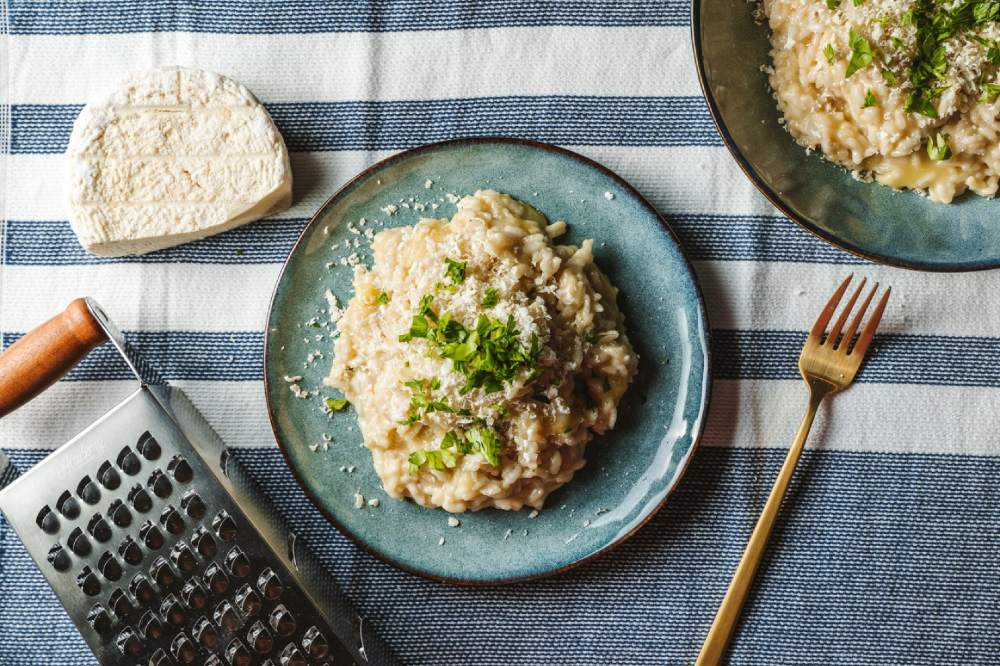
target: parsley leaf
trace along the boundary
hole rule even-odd
[[[499,457],[501,448],[499,439],[496,433],[492,430],[486,427],[483,427],[467,431],[466,438],[472,443],[475,452],[480,453],[489,464],[495,467],[499,465]]]
[[[841,0],[826,0],[826,5],[828,9],[833,10],[837,9],[840,6]]]
[[[440,357],[450,359],[454,370],[466,377],[466,383],[459,391],[464,394],[475,388],[482,388],[487,394],[501,390],[504,384],[513,381],[522,370],[527,369],[526,381],[532,381],[542,373],[536,364],[540,349],[537,335],[533,334],[528,349],[523,345],[513,317],[509,316],[506,322],[480,314],[474,329],[469,329],[446,313],[438,318],[430,309],[430,297],[425,297],[412,321],[410,330],[399,337],[400,341],[409,341],[415,338],[426,338],[433,349]]]
[[[450,278],[453,284],[460,284],[465,280],[466,262],[459,262],[446,258],[446,268],[445,275]]]
[[[849,42],[851,50],[851,55],[845,75],[848,78],[856,72],[870,64],[873,60],[873,53],[870,45],[867,39],[856,33],[852,27],[849,31]]]
[[[897,84],[898,80],[895,74],[891,70],[885,69],[880,72],[883,78],[887,85],[893,86]]]
[[[333,412],[337,412],[341,411],[346,408],[349,404],[349,400],[343,399],[328,398],[324,401],[328,409]]]
[[[490,308],[496,305],[498,301],[498,292],[496,289],[489,287],[485,291],[482,301],[482,306],[486,308]]]
[[[863,4],[864,0],[853,0],[853,4],[855,7],[860,6]]]
[[[380,291],[376,299],[376,302],[381,305],[385,305],[390,302],[390,298],[388,294],[384,291]]]
[[[873,107],[877,105],[878,101],[870,88],[866,93],[864,99],[863,108]]]
[[[829,64],[833,64],[835,61],[835,52],[831,44],[828,44],[824,47],[823,52]]]
[[[992,65],[1000,67],[1000,49],[997,45],[993,45],[988,48],[987,53],[987,59]]]
[[[935,137],[928,137],[927,148],[926,146],[927,153],[931,160],[940,161],[949,159],[951,156],[951,151],[944,136],[939,132]]]
[[[981,94],[978,100],[981,103],[992,103],[1000,94],[1000,84],[982,83],[980,85]]]
[[[904,110],[908,112],[915,112],[933,118],[939,118],[938,114],[932,100],[938,96],[944,91],[943,87],[938,89],[922,90],[915,90],[910,92],[905,101],[904,106]]]

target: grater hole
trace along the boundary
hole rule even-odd
[[[92,505],[97,503],[100,499],[101,494],[99,488],[91,479],[92,478],[88,475],[82,478],[77,487],[77,495],[86,503]]]
[[[141,641],[135,631],[131,627],[127,627],[118,634],[116,641],[116,646],[122,654],[128,657],[137,657],[141,652],[143,647]]]
[[[250,574],[251,564],[248,558],[241,548],[237,547],[232,548],[225,556],[225,565],[229,573],[236,578],[243,578]]]
[[[116,499],[111,504],[108,509],[107,514],[115,525],[121,528],[126,528],[132,523],[132,514],[122,500]]]
[[[89,566],[84,566],[77,576],[77,584],[86,596],[94,596],[100,593],[101,586],[99,580]]]
[[[101,556],[98,562],[98,569],[103,577],[109,581],[113,582],[119,580],[123,574],[123,569],[112,553],[106,551]]]
[[[117,589],[112,592],[109,601],[109,607],[116,617],[123,620],[132,612],[133,608],[131,602],[122,590]]]
[[[80,506],[69,491],[65,490],[60,496],[56,505],[57,510],[67,518],[71,520],[76,519],[80,514]]]
[[[183,664],[193,663],[197,655],[197,647],[185,633],[179,633],[172,642],[170,649],[175,659]]]
[[[112,534],[111,527],[100,513],[92,515],[87,525],[87,530],[95,540],[101,543],[107,542],[111,538]]]
[[[152,507],[152,499],[144,488],[139,484],[135,484],[130,490],[127,498],[129,503],[137,512],[144,513],[149,511]]]
[[[227,660],[231,666],[250,666],[252,660],[252,656],[240,639],[234,638],[227,646],[225,655]]]
[[[71,562],[69,555],[58,542],[50,547],[47,556],[48,562],[58,571],[65,571],[69,569]]]
[[[112,620],[109,614],[101,604],[96,604],[87,612],[87,622],[98,634],[106,634],[111,630],[112,624]]]
[[[138,604],[143,607],[148,607],[152,602],[155,596],[155,591],[147,578],[143,574],[138,574],[129,582],[129,592]]]
[[[280,657],[280,663],[284,666],[308,666],[308,663],[305,658],[295,645],[294,643],[290,643],[283,650]]]
[[[247,634],[247,641],[253,650],[261,654],[266,654],[272,651],[274,644],[274,640],[270,631],[266,628],[262,622],[258,621],[252,625]]]
[[[159,550],[164,544],[165,539],[162,533],[153,523],[147,520],[140,528],[139,535],[146,547],[152,550]]]
[[[116,460],[118,466],[126,475],[133,476],[138,473],[141,467],[141,462],[129,446],[125,446],[119,453]]]
[[[155,460],[160,457],[161,447],[155,438],[146,430],[140,437],[136,447],[140,454],[148,460]]]
[[[207,618],[203,616],[194,622],[192,634],[197,642],[203,646],[206,650],[212,651],[217,648],[219,641],[219,636],[217,630]]]
[[[81,557],[87,556],[91,551],[91,545],[86,536],[80,528],[76,526],[67,539],[67,544],[72,551],[77,555]]]
[[[214,622],[224,631],[228,633],[232,633],[238,630],[242,624],[242,620],[236,610],[228,600],[223,600],[217,606],[214,611],[213,616]]]
[[[183,626],[185,623],[185,611],[176,597],[172,594],[164,598],[160,607],[160,614],[166,622],[175,626]]]
[[[54,534],[59,530],[59,519],[48,505],[44,505],[36,517],[36,523],[45,533]]]
[[[280,637],[290,637],[295,631],[296,625],[294,617],[292,615],[282,603],[275,607],[270,616],[270,626]]]
[[[196,529],[192,538],[192,543],[202,558],[209,560],[214,558],[218,552],[218,548],[214,540],[204,527],[200,527]]]
[[[193,471],[190,465],[183,456],[178,454],[173,456],[171,460],[168,464],[167,470],[174,479],[180,483],[187,483],[191,481],[193,477]]]
[[[207,592],[202,584],[196,579],[192,579],[185,583],[181,593],[181,597],[186,606],[193,610],[201,610],[207,605],[208,601]]]
[[[118,548],[119,555],[123,558],[126,563],[130,565],[135,566],[141,563],[143,556],[142,549],[134,539],[130,536],[126,536]]]
[[[150,476],[147,481],[147,487],[157,496],[161,498],[165,498],[169,496],[172,490],[172,485],[166,475],[160,470],[155,470]]]
[[[168,532],[174,535],[178,535],[182,533],[184,528],[184,523],[180,513],[170,504],[162,510],[160,517],[160,522]]]
[[[168,655],[161,649],[157,649],[150,659],[149,666],[173,666],[173,663]]]
[[[308,653],[310,657],[317,660],[321,660],[327,657],[329,653],[329,644],[324,636],[316,626],[311,626],[303,635],[301,643],[304,650]]]
[[[115,490],[120,486],[121,478],[109,461],[105,460],[100,466],[97,473],[97,478],[101,485],[110,490]]]
[[[138,624],[139,630],[145,639],[149,641],[159,641],[164,637],[165,631],[163,625],[157,615],[151,611],[146,611],[140,619]]]

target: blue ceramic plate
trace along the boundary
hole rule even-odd
[[[632,534],[660,508],[690,460],[703,426],[709,392],[708,325],[698,285],[671,231],[654,209],[629,185],[609,171],[579,155],[547,145],[509,139],[475,139],[439,143],[401,153],[371,167],[342,188],[319,211],[302,234],[283,269],[271,303],[265,349],[265,385],[271,420],[278,444],[305,492],[336,527],[370,552],[399,568],[434,579],[473,584],[508,582],[556,573],[600,554]],[[461,527],[448,527],[448,513],[389,498],[382,490],[351,409],[328,416],[320,410],[321,397],[335,395],[321,383],[329,368],[331,342],[315,321],[326,322],[325,289],[330,288],[344,304],[352,296],[352,269],[337,260],[358,236],[347,225],[363,217],[387,226],[408,225],[432,213],[402,207],[391,217],[380,209],[390,203],[439,203],[434,215],[449,218],[456,210],[445,195],[470,193],[485,187],[497,189],[533,205],[553,220],[566,219],[571,243],[594,237],[597,263],[621,290],[620,301],[630,339],[640,356],[639,375],[622,400],[617,428],[588,444],[586,465],[569,484],[551,495],[544,510],[533,520],[527,512],[488,510],[460,515]],[[284,377],[300,376],[303,390],[320,389],[320,396],[298,398]],[[380,500],[378,507],[355,508],[355,493]],[[309,362],[309,354],[318,350],[326,357]],[[366,242],[356,250],[369,261]]]
[[[692,1],[692,29],[694,49],[703,91],[724,142],[753,183],[784,214],[821,238],[848,251],[879,262],[920,270],[959,271],[1000,267],[1000,224],[998,202],[968,193],[949,205],[937,204],[913,192],[899,192],[877,184],[857,182],[847,171],[820,158],[818,154],[808,155],[778,123],[778,113],[761,66],[770,63],[767,26],[755,24],[752,13],[757,3]]]

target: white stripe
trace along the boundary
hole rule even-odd
[[[196,264],[108,264],[96,266],[5,266],[2,300],[4,305],[4,330],[8,332],[25,332],[58,313],[73,299],[85,295],[96,298],[122,330],[184,330],[263,331],[271,293],[281,267],[277,264],[226,265]],[[316,285],[318,300],[322,300],[322,286]]]
[[[681,213],[743,214],[774,215],[776,211],[751,185],[723,147],[656,147],[566,146],[597,161],[626,179],[666,215]],[[62,220],[67,218],[65,186],[65,163],[62,155],[44,154],[19,154],[8,156],[9,191],[8,218],[16,220]],[[394,151],[340,151],[315,153],[295,153],[291,155],[296,204],[279,217],[310,217],[338,187],[372,163],[389,155]],[[546,186],[545,181],[539,181],[539,190]]]
[[[0,442],[7,447],[52,449],[68,441],[133,392],[138,387],[134,381],[70,381],[57,383],[32,401],[0,420]],[[179,381],[172,384],[180,387],[228,445],[242,447],[266,447],[275,445],[267,414],[262,381],[237,382]]]
[[[985,388],[859,384],[826,400],[813,426],[807,447],[824,450],[841,451],[985,455],[1000,455],[1000,412],[996,408],[996,390]],[[807,397],[805,384],[798,380],[724,380],[714,383],[711,409],[703,441],[705,445],[744,448],[788,448],[805,411]],[[974,414],[976,418],[963,418],[962,414]]]
[[[416,32],[252,35],[159,32],[118,35],[40,36],[9,36],[13,103],[80,103],[99,97],[130,71],[171,63],[202,68],[231,76],[246,85],[265,102],[403,99],[424,99],[492,95],[589,94],[614,95],[699,95],[687,27],[604,28],[546,26],[490,29]]]
[[[995,408],[995,390],[963,387],[936,387],[897,385],[858,384],[828,400],[820,410],[807,447],[819,450],[940,454],[1000,455],[1000,413]],[[804,412],[806,400],[805,385],[799,380],[721,380],[714,384],[712,405],[703,442],[705,446],[745,448],[788,448]],[[70,439],[133,391],[136,384],[126,381],[61,382],[0,422],[0,440],[4,446],[53,448]],[[176,381],[229,446],[262,447],[275,445],[266,413],[262,382]],[[962,419],[960,414],[977,413],[976,419]]]
[[[712,326],[717,329],[770,330],[808,330],[841,280],[850,273],[855,273],[854,286],[863,278],[891,286],[893,291],[879,330],[882,334],[893,333],[944,335],[1000,336],[1000,321],[993,310],[982,306],[983,294],[1000,294],[1000,271],[982,271],[952,276],[906,270],[879,265],[851,266],[833,266],[825,264],[774,262],[696,262],[696,272],[703,290]]]

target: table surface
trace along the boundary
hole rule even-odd
[[[84,293],[98,299],[149,361],[189,394],[326,564],[331,574],[409,664],[659,664],[692,662],[806,403],[795,362],[806,329],[837,281],[851,270],[891,284],[894,290],[874,354],[855,386],[822,409],[731,652],[732,663],[923,664],[990,662],[1000,650],[1000,489],[1000,368],[1000,272],[938,276],[876,266],[825,245],[782,217],[750,186],[722,146],[698,90],[689,39],[689,4],[683,0],[536,3],[530,0],[412,0],[397,3],[302,0],[278,2],[6,0],[0,76],[4,222],[0,282],[0,327],[5,345]],[[514,135],[557,143],[600,161],[633,183],[661,210],[680,237],[703,286],[713,328],[714,392],[707,431],[687,475],[663,511],[624,547],[567,575],[505,588],[463,589],[428,582],[392,569],[357,550],[324,521],[299,491],[272,441],[261,382],[262,329],[270,294],[282,261],[307,219],[335,188],[374,160],[425,142],[476,134]],[[79,106],[135,68],[174,63],[219,71],[244,83],[267,104],[292,153],[296,204],[279,215],[212,239],[136,259],[102,260],[82,252],[66,221],[62,152]],[[0,518],[0,665],[93,665],[94,660],[8,526]],[[107,354],[96,354],[47,393],[0,423],[0,445],[23,470],[124,398],[131,384]]]

